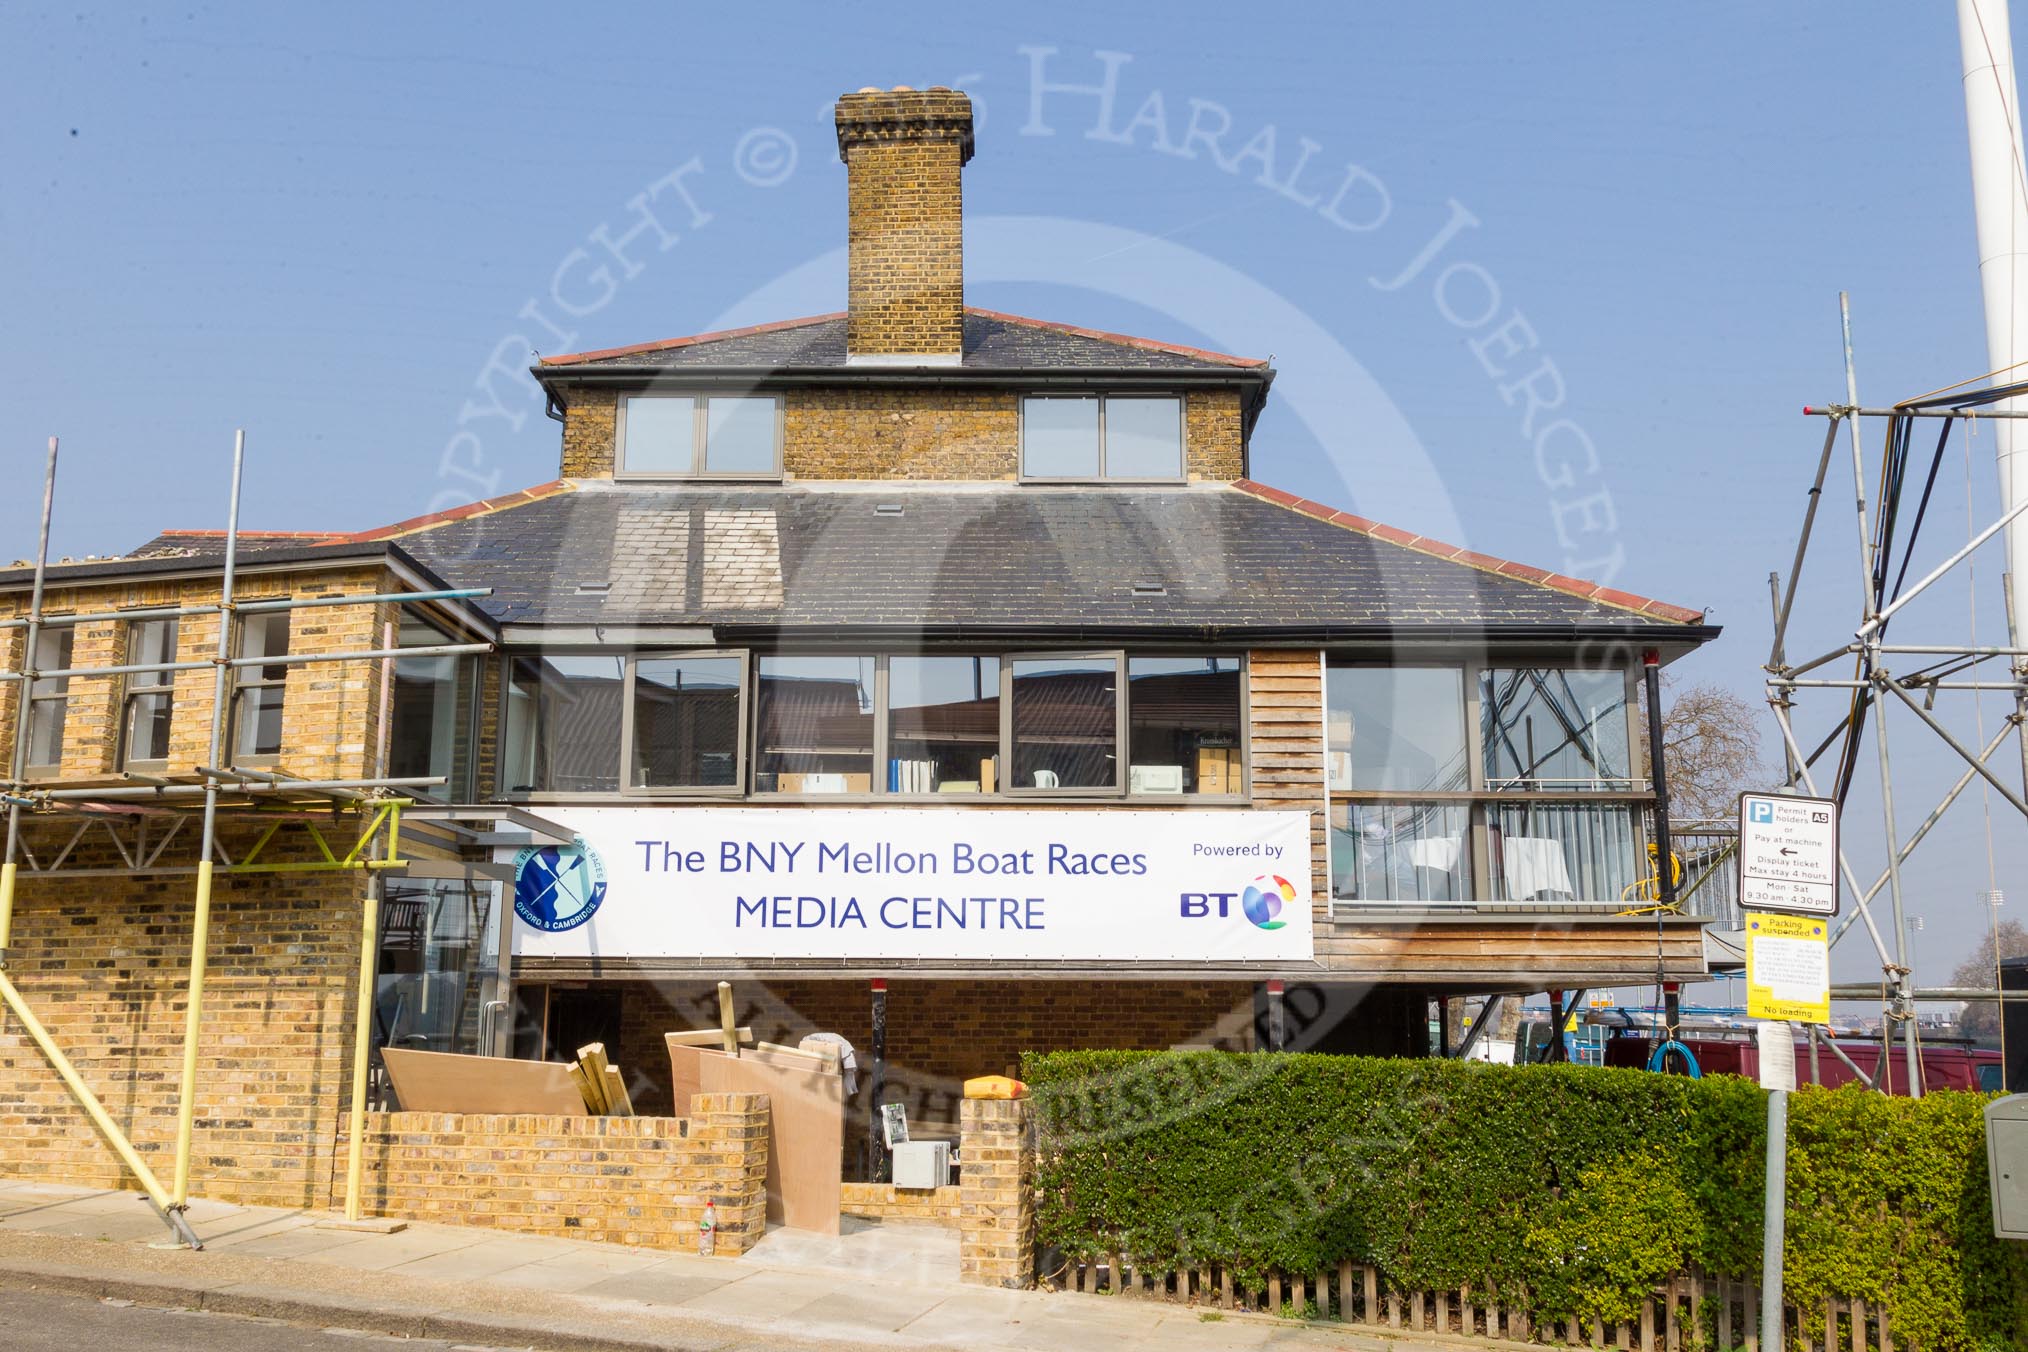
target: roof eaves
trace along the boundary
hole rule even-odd
[[[1524,564],[1480,553],[1359,516],[1249,479],[1233,482],[1232,488],[1310,517],[1422,553],[1510,579],[1555,590],[1604,605],[1675,624],[1704,626],[1705,613]]]

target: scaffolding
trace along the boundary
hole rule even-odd
[[[2028,417],[2005,404],[2028,393],[2028,382],[1954,387],[1883,408],[1862,407],[1854,374],[1849,298],[1840,294],[1847,394],[1844,402],[1803,410],[1826,421],[1826,429],[1786,585],[1778,572],[1769,576],[1774,621],[1772,646],[1765,666],[1767,698],[1784,741],[1785,784],[1844,805],[1856,779],[1867,729],[1872,730],[1883,818],[1886,865],[1870,886],[1864,886],[1842,851],[1838,869],[1856,906],[1831,932],[1833,946],[1856,924],[1863,925],[1882,967],[1886,1026],[1898,1026],[1908,1092],[1919,1097],[1923,1088],[1916,999],[1962,996],[1961,990],[1918,990],[1909,945],[1902,870],[1910,855],[1975,779],[1982,780],[2008,805],[2028,818],[2028,799],[1996,774],[1992,761],[2010,739],[2019,742],[2023,788],[2028,790],[2028,652],[2009,612],[2008,645],[1888,642],[1889,626],[1940,581],[1968,566],[1976,551],[2028,511],[2028,496],[2016,501],[1911,586],[1907,580],[1951,434],[1960,423]],[[1862,590],[1859,618],[1851,641],[1799,662],[1788,658],[1787,644],[1794,608],[1841,433],[1848,442],[1856,513],[1856,563]],[[1899,830],[1886,710],[1901,706],[1966,765],[1954,784],[1904,841]],[[1974,751],[1934,711],[1940,697],[1986,691],[2012,695],[2012,709],[1995,735]],[[1797,696],[1804,691],[1835,691],[1844,713],[1808,751],[1794,726]],[[1912,520],[1903,511],[1912,472],[1920,463],[1917,434],[1933,426],[1937,433]],[[1871,907],[1883,889],[1888,893],[1894,937],[1891,948]],[[1869,476],[1864,428],[1884,424],[1877,464]],[[1817,777],[1818,764],[1835,751],[1826,782]],[[1850,674],[1823,674],[1849,660]],[[1882,1056],[1882,1080],[1891,1079],[1891,1064]],[[2006,676],[1990,669],[2005,658]]]
[[[379,661],[380,765],[386,765],[395,660],[491,653],[493,642],[471,642],[399,647],[391,626],[383,627],[382,646],[355,650],[234,657],[235,621],[242,616],[317,607],[459,602],[488,595],[489,588],[354,593],[240,601],[237,591],[245,433],[236,434],[217,603],[46,614],[50,531],[58,464],[58,438],[49,439],[37,546],[26,613],[0,625],[22,635],[20,670],[0,671],[15,693],[11,763],[0,796],[6,807],[6,850],[0,858],[0,997],[182,1245],[202,1248],[188,1218],[212,891],[217,876],[242,874],[347,873],[364,878],[358,999],[353,1030],[346,1217],[359,1220],[366,1091],[370,1058],[380,879],[420,863],[401,854],[403,815],[478,843],[488,838],[462,823],[506,818],[538,840],[567,840],[553,825],[511,808],[463,808],[420,800],[445,777],[315,778],[231,765],[227,735],[234,674],[240,668]],[[172,1180],[165,1186],[39,1019],[7,970],[17,886],[23,877],[186,875],[193,878],[191,933]],[[53,784],[28,778],[32,693],[42,679],[97,680],[208,669],[213,675],[207,762],[192,773],[158,776],[138,774]],[[209,659],[36,669],[39,636],[47,629],[99,621],[127,622],[207,615],[219,617],[215,654]],[[24,819],[54,819],[74,824],[60,848],[37,858],[23,838]],[[259,835],[236,859],[227,856],[218,837],[221,814],[259,822]],[[81,866],[79,848],[101,831],[109,837],[121,867]],[[269,849],[285,830],[301,837],[311,858],[276,859]],[[191,837],[193,819],[197,850],[194,866],[162,863],[170,843]],[[348,814],[356,826],[339,831]]]

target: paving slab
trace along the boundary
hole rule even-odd
[[[733,1281],[733,1277],[715,1278],[685,1271],[665,1264],[654,1265],[604,1278],[577,1291],[577,1295],[603,1297],[665,1307],[688,1306],[691,1301],[711,1294]]]
[[[687,1310],[733,1317],[745,1323],[774,1323],[793,1310],[807,1306],[815,1300],[830,1299],[850,1288],[844,1283],[805,1272],[762,1269],[722,1285],[683,1304]]]
[[[869,1285],[823,1294],[782,1314],[781,1323],[794,1326],[803,1335],[821,1337],[865,1337],[870,1333],[893,1335],[909,1329],[903,1336],[908,1342],[930,1341],[911,1327],[942,1303],[944,1293],[910,1287],[888,1288]]]
[[[235,1254],[284,1259],[320,1260],[332,1252],[353,1245],[367,1243],[383,1237],[320,1229],[305,1224],[239,1241],[230,1247]]]
[[[362,1243],[345,1246],[309,1256],[315,1261],[365,1271],[387,1271],[418,1260],[470,1249],[486,1242],[492,1232],[480,1231],[460,1231],[444,1227],[413,1228],[387,1235],[367,1234]],[[357,1232],[335,1232],[349,1235]]]
[[[425,1254],[401,1262],[388,1269],[406,1275],[467,1282],[504,1278],[508,1274],[557,1255],[555,1245],[550,1241],[516,1237],[506,1237],[483,1240]]]

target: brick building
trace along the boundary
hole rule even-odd
[[[836,111],[851,243],[848,312],[544,359],[533,371],[561,428],[560,478],[513,495],[371,531],[239,536],[240,599],[374,596],[371,602],[270,612],[235,606],[223,766],[207,743],[220,616],[122,617],[219,598],[221,537],[171,530],[126,556],[54,567],[34,653],[8,628],[10,671],[80,673],[5,684],[0,727],[22,729],[23,860],[6,968],[143,1154],[159,1153],[174,1119],[192,836],[160,796],[226,772],[195,1152],[210,1196],[316,1203],[329,1195],[348,1089],[363,874],[258,872],[263,803],[298,823],[318,815],[288,784],[347,781],[354,796],[422,793],[403,835],[418,862],[381,876],[373,1028],[376,1041],[528,1058],[603,1038],[647,1105],[666,1093],[661,1033],[714,1021],[716,982],[729,978],[763,1040],[837,1031],[870,1062],[881,1004],[886,1093],[931,1122],[956,1119],[955,1082],[1046,1047],[1261,1045],[1271,993],[1285,1001],[1290,1047],[1426,1055],[1433,1000],[1701,977],[1706,967],[1698,918],[1627,914],[1653,869],[1634,691],[1646,655],[1667,663],[1717,634],[1700,613],[1460,549],[1253,481],[1250,440],[1275,376],[1264,362],[964,306],[961,174],[975,147],[963,93],[899,90],[845,95]],[[111,1182],[122,1172],[18,1026],[0,1022],[0,1172]],[[0,596],[25,613],[30,577],[0,572]],[[89,677],[86,666],[188,665]],[[313,653],[408,652],[319,663]]]

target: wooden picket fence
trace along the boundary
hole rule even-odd
[[[1394,1330],[1431,1332],[1641,1352],[1759,1352],[1760,1292],[1755,1285],[1691,1273],[1670,1280],[1646,1301],[1637,1320],[1621,1324],[1564,1322],[1537,1328],[1522,1308],[1502,1304],[1497,1290],[1462,1287],[1454,1291],[1402,1292],[1388,1288],[1377,1269],[1347,1261],[1332,1272],[1298,1275],[1273,1273],[1261,1285],[1239,1284],[1231,1270],[1214,1265],[1179,1272],[1146,1270],[1121,1254],[1093,1260],[1071,1260],[1040,1278],[1051,1289],[1194,1305],[1213,1310],[1244,1311]],[[1913,1342],[1895,1343],[1885,1311],[1868,1307],[1864,1301],[1838,1300],[1821,1309],[1787,1308],[1788,1352],[1917,1352]]]

